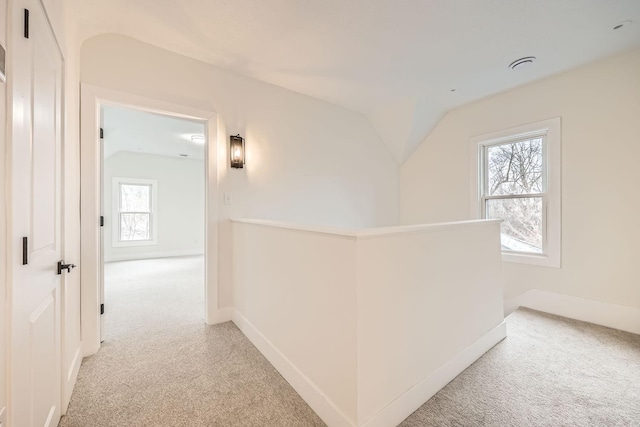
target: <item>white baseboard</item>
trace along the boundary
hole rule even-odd
[[[517,297],[505,302],[505,313],[509,310],[513,311],[520,306],[552,314],[583,321],[633,333],[640,334],[640,308],[616,304],[540,290],[532,289]]]
[[[75,353],[71,364],[68,370],[67,374],[66,383],[63,389],[64,393],[62,405],[61,410],[62,415],[66,414],[70,401],[77,379],[81,365],[82,361],[82,350],[81,346],[77,348]]]
[[[520,297],[509,299],[511,300],[505,300],[504,303],[504,316],[505,318],[511,314],[519,308],[521,303]]]
[[[401,422],[458,375],[499,342],[506,337],[506,323],[502,322],[484,335],[473,344],[419,383],[385,407],[364,423],[358,424],[343,414],[313,382],[307,377],[272,344],[269,340],[235,309],[230,309],[232,313],[232,321],[267,359],[326,424],[331,427],[354,427],[358,425],[364,427],[387,427],[397,425]]]
[[[232,315],[232,321],[256,347],[305,401],[328,426],[333,427],[355,427],[356,424],[342,413],[316,385],[307,377],[285,356],[258,330],[245,318],[237,310],[233,310]]]
[[[104,263],[147,259],[164,258],[175,257],[188,256],[205,255],[201,248],[196,250],[167,251],[161,252],[155,252],[141,253],[122,255],[116,255],[108,257],[105,257]]]
[[[6,406],[1,408],[0,409],[0,423],[2,423],[3,427],[7,425],[8,423],[7,424],[6,414],[7,416]]]
[[[360,425],[364,427],[384,427],[395,426],[399,424],[457,376],[477,360],[485,353],[506,337],[506,323],[503,321],[484,335],[474,343],[461,352],[453,359],[443,365],[426,378],[421,381],[370,418]]]

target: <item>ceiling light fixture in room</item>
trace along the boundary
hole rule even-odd
[[[526,56],[528,57],[523,57],[516,60],[509,64],[509,68],[513,69],[520,68],[524,68],[527,66],[531,65],[536,59],[536,57],[532,56]]]
[[[205,142],[205,136],[203,135],[192,135],[190,138],[192,142],[200,144],[204,144]]]
[[[613,29],[616,30],[623,28],[623,27],[631,24],[633,22],[630,20],[625,20],[627,21],[623,21],[614,26]]]

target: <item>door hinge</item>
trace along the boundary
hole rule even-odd
[[[100,314],[103,315],[105,310],[104,305],[105,304],[100,304]]]
[[[100,216],[100,227],[104,227],[104,216]]]
[[[22,265],[27,265],[28,263],[28,239],[27,237],[23,237],[22,242],[23,246],[22,251]]]
[[[101,126],[100,131],[100,139],[104,139],[104,130]]]
[[[29,11],[28,9],[24,9],[24,37],[28,39],[29,37]]]

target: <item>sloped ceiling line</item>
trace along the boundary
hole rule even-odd
[[[286,0],[206,0],[183,1],[167,0],[71,0],[79,21],[78,33],[82,41],[99,34],[117,33],[251,77],[363,113],[400,163],[405,161],[447,111],[461,105],[613,54],[640,47],[640,0],[408,0],[400,2],[391,0],[325,0],[321,2],[293,2]],[[529,68],[512,70],[507,67],[515,59],[531,55],[538,60]],[[616,24],[628,20],[633,22],[614,31]]]

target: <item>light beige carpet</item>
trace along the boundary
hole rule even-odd
[[[107,338],[98,354],[84,360],[67,415],[60,422],[60,427],[217,426],[324,426],[319,418],[238,329],[231,322],[210,327],[204,324],[202,258],[189,257],[112,263],[106,265],[106,322]]]
[[[640,426],[640,336],[521,308],[507,318],[508,337],[496,346],[446,386],[402,423],[402,427],[433,426],[444,427],[509,426],[590,427]]]
[[[107,340],[98,354],[84,361],[67,416],[61,420],[61,427],[213,426],[310,427],[324,425],[318,417],[232,323],[208,327],[203,323],[202,263],[199,257],[107,264]],[[508,337],[450,383],[402,423],[402,427],[549,426],[592,426],[597,427],[640,426],[640,336],[532,311],[520,309],[507,319]]]

